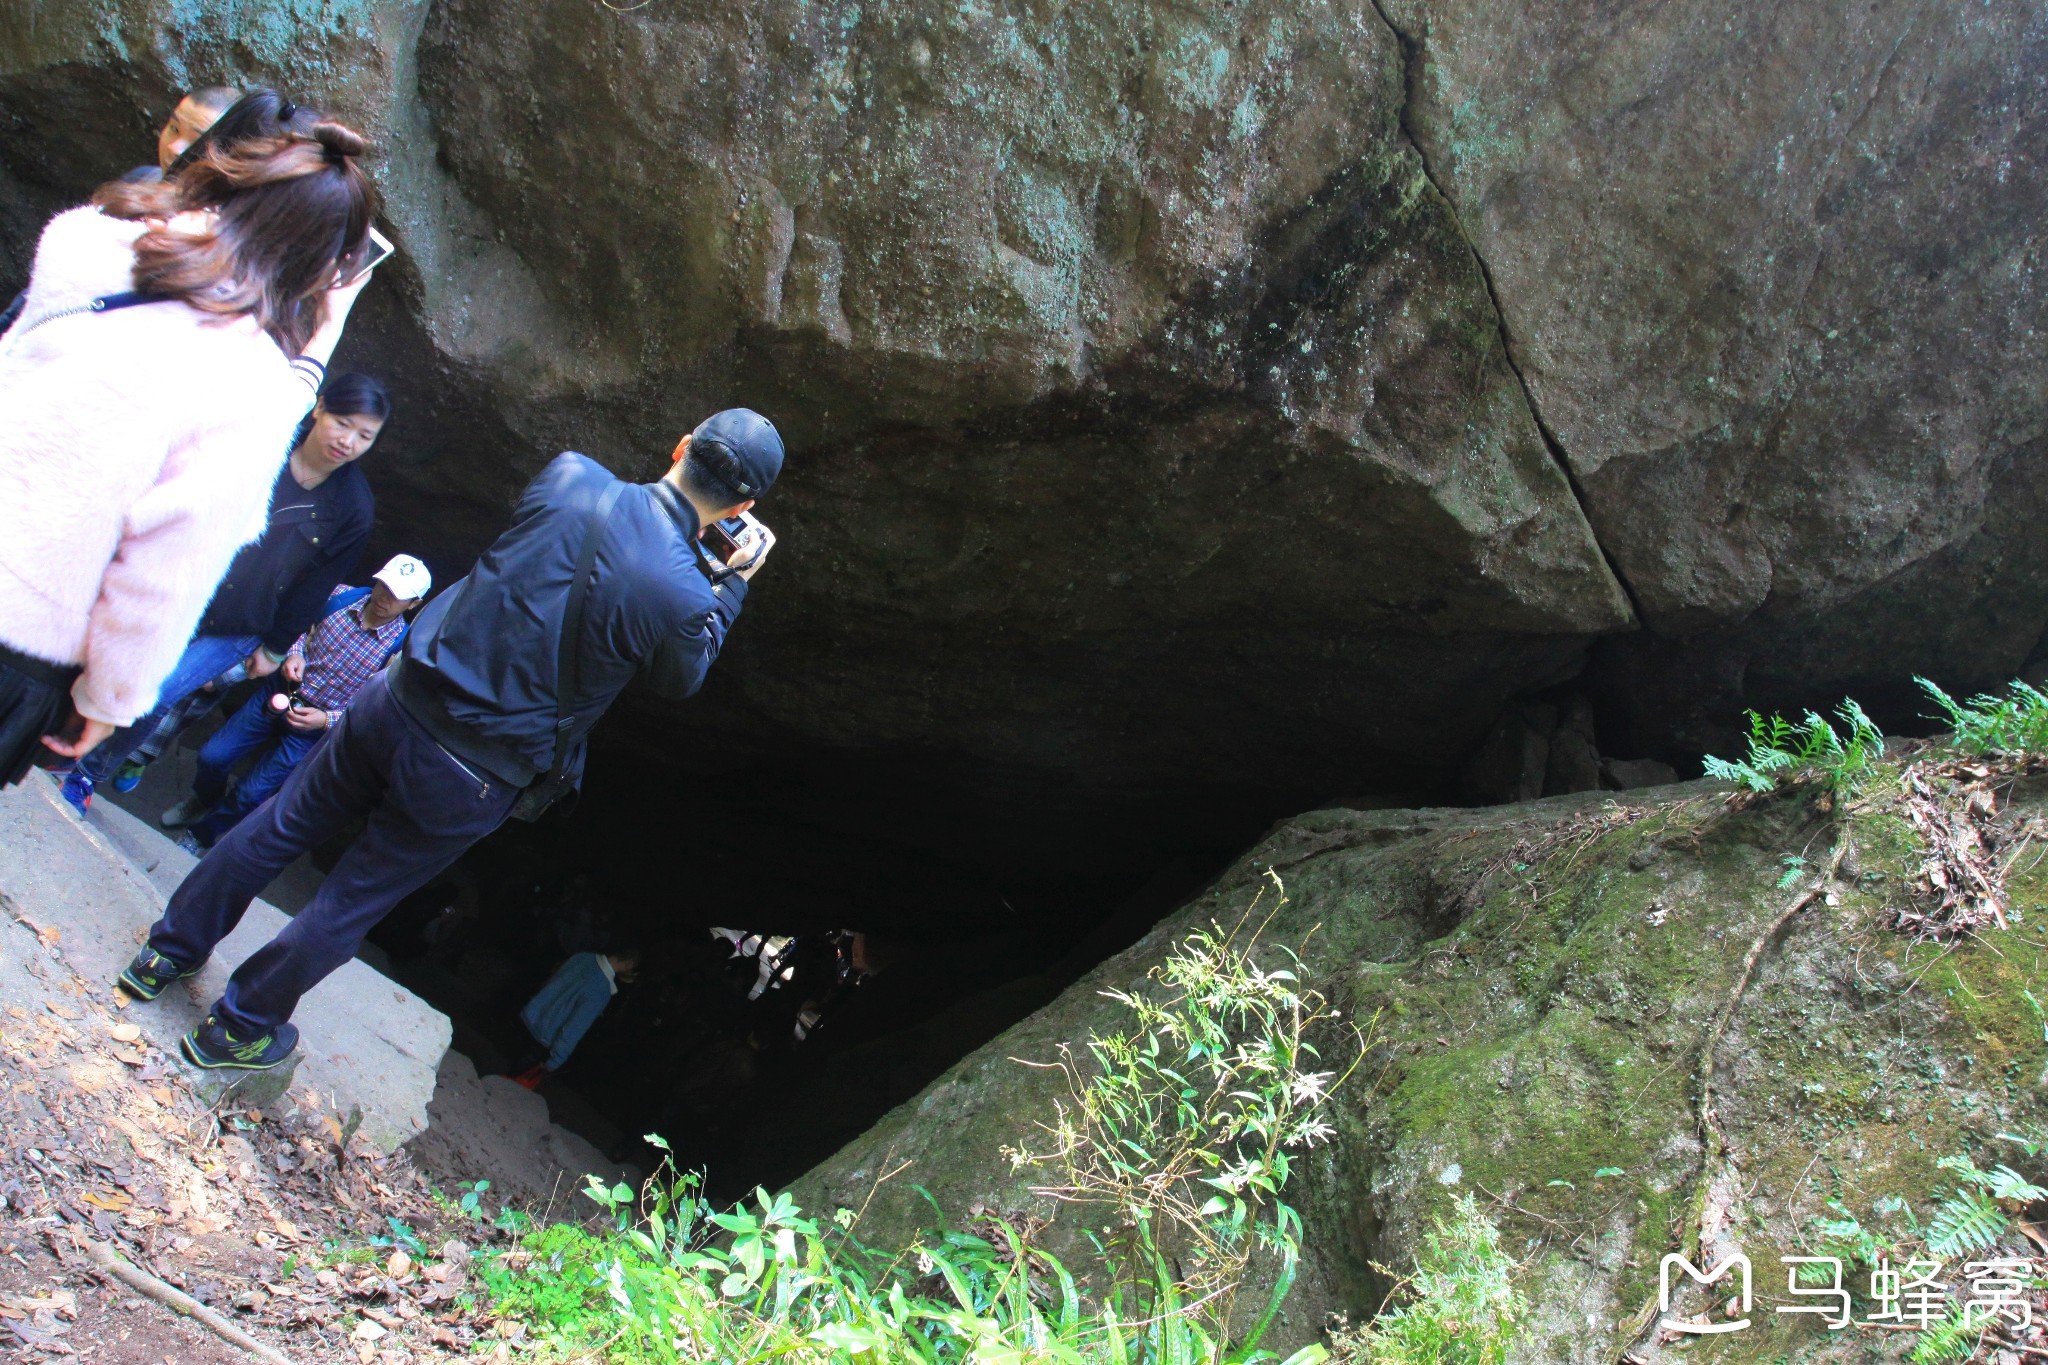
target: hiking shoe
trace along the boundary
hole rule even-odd
[[[130,761],[118,769],[111,782],[111,786],[116,792],[125,793],[133,791],[139,784],[146,770],[147,764],[137,761]]]
[[[95,785],[93,779],[75,766],[63,775],[60,791],[63,797],[82,815],[88,812],[93,796]]]
[[[195,823],[202,818],[212,809],[213,803],[206,800],[196,794],[191,794],[161,813],[159,823],[166,828],[173,829],[183,828]]]
[[[299,1031],[289,1022],[279,1025],[275,1031],[247,1039],[238,1039],[211,1013],[202,1025],[184,1035],[180,1041],[180,1051],[189,1063],[203,1069],[267,1070],[282,1064],[291,1056],[299,1040]]]
[[[183,968],[145,945],[117,978],[117,986],[131,997],[143,1002],[154,1001],[164,989],[177,980],[197,974],[203,964]]]

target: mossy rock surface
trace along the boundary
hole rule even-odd
[[[2042,981],[2048,878],[2022,856],[2009,884],[2012,926],[1953,944],[1912,944],[1888,927],[1888,907],[1912,893],[1922,854],[1911,827],[1886,805],[1890,770],[1844,812],[1805,792],[1731,804],[1729,789],[1701,782],[1611,797],[1567,797],[1484,810],[1316,811],[1281,825],[1207,892],[1041,1011],[973,1055],[801,1183],[805,1203],[863,1208],[862,1235],[877,1245],[908,1240],[931,1216],[920,1186],[957,1220],[988,1212],[1052,1218],[1047,1244],[1084,1262],[1082,1229],[1004,1158],[1004,1148],[1030,1148],[1066,1082],[1045,1064],[1124,1020],[1105,990],[1134,988],[1190,929],[1236,922],[1258,901],[1265,942],[1298,946],[1313,984],[1371,1041],[1332,1107],[1338,1134],[1303,1163],[1292,1196],[1307,1224],[1307,1264],[1280,1333],[1288,1344],[1311,1340],[1330,1314],[1369,1315],[1389,1288],[1374,1263],[1405,1270],[1427,1221],[1469,1190],[1499,1223],[1536,1313],[1518,1353],[1526,1361],[1613,1361],[1632,1346],[1646,1361],[1673,1353],[1648,1339],[1663,1255],[1696,1248],[1704,1210],[1713,1254],[1742,1249],[1756,1266],[1752,1328],[1684,1348],[1691,1357],[1732,1360],[1885,1358],[1898,1344],[1771,1311],[1790,1300],[1780,1256],[1808,1250],[1835,1200],[1882,1232],[1904,1234],[1906,1210],[1885,1221],[1872,1206],[1898,1199],[1922,1222],[1953,1179],[1935,1163],[1952,1152],[2012,1161],[1995,1136],[2048,1118],[2048,1042],[2026,992]],[[1699,1116],[1705,1043],[1758,940],[1766,942],[1713,1055],[1710,1103],[1728,1158],[1708,1153]],[[1838,877],[1774,937],[1766,931],[1822,872],[1845,829],[1852,842]],[[1336,1032],[1322,1041],[1332,1066],[1357,1048]],[[2014,813],[2027,816],[2043,797],[2023,785],[2013,792]]]

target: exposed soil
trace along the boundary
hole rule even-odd
[[[26,1360],[73,1358],[117,1365],[210,1365],[251,1359],[212,1330],[102,1275],[87,1250],[97,1242],[297,1361],[397,1365],[474,1357],[478,1342],[498,1338],[506,1357],[523,1333],[480,1314],[468,1270],[473,1246],[503,1236],[432,1189],[404,1152],[379,1156],[309,1088],[295,1091],[266,1112],[236,1107],[233,1091],[211,1108],[196,1096],[179,1061],[156,1050],[124,1020],[125,1011],[146,1009],[71,971],[54,932],[41,936],[9,914],[0,935],[0,1122],[9,1139],[0,1149],[0,1340]]]

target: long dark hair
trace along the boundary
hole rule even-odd
[[[369,146],[356,131],[335,122],[278,117],[276,133],[211,139],[189,164],[157,184],[108,183],[92,199],[111,216],[125,219],[166,218],[190,209],[213,208],[219,213],[212,233],[194,236],[160,227],[149,228],[135,242],[134,284],[140,292],[180,299],[197,309],[226,316],[251,315],[288,355],[298,353],[326,317],[326,290],[353,271],[368,251],[368,230],[377,207],[375,190],[358,162]]]
[[[234,99],[205,130],[165,169],[163,179],[172,179],[206,153],[209,147],[231,148],[244,141],[260,138],[278,138],[295,132],[309,137],[321,119],[319,111],[293,103],[271,88],[257,87]]]
[[[318,398],[318,406],[333,416],[371,415],[381,423],[389,420],[393,407],[389,392],[382,382],[371,376],[358,372],[346,372],[329,377]],[[294,449],[307,438],[315,420],[315,414],[309,411],[299,424],[292,443]]]

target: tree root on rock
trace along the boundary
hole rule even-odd
[[[175,1287],[123,1259],[104,1243],[73,1231],[73,1242],[87,1254],[100,1271],[147,1298],[164,1305],[204,1326],[223,1339],[269,1365],[295,1365],[291,1359]]]
[[[1820,875],[1773,919],[1753,942],[1743,960],[1733,984],[1703,1042],[1696,1074],[1695,1126],[1702,1150],[1699,1172],[1699,1190],[1687,1233],[1686,1257],[1697,1264],[1719,1232],[1713,1194],[1729,1158],[1727,1140],[1715,1111],[1713,1079],[1719,1050],[1761,960],[1797,915],[1827,894],[1852,846],[1849,833],[1843,830]],[[1650,1327],[1660,1306],[1654,1295],[1633,1318],[1625,1338],[1633,1346]]]

